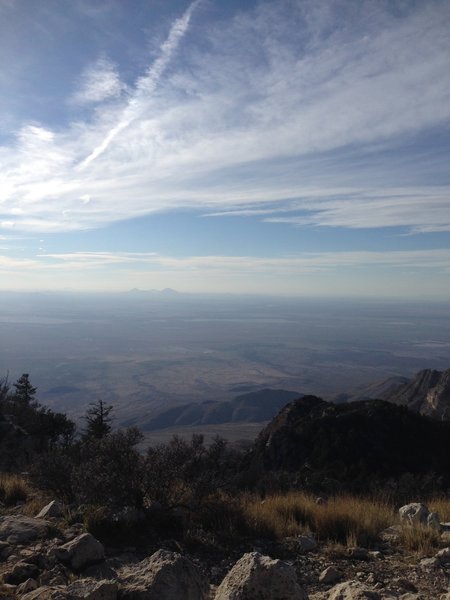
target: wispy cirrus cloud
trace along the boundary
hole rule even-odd
[[[101,57],[86,69],[82,74],[76,91],[71,98],[74,103],[83,104],[98,103],[118,96],[126,89],[126,85],[121,81],[117,68],[110,60],[105,57]]]
[[[242,272],[248,272],[273,270],[278,272],[282,270],[297,272],[307,272],[345,267],[355,267],[374,265],[398,268],[434,268],[440,270],[450,271],[450,249],[436,249],[434,250],[376,251],[318,252],[314,253],[308,252],[292,256],[280,257],[226,256],[217,255],[177,257],[160,255],[156,253],[134,252],[83,252],[61,253],[43,253],[37,256],[35,261],[39,261],[44,268],[57,269],[77,268],[81,269],[107,267],[114,265],[146,265],[150,268],[180,269],[185,271],[235,270]]]
[[[116,96],[121,85],[117,71],[106,63],[97,81],[86,73],[78,97],[95,102],[95,112],[87,118],[56,127],[40,123],[23,124],[14,143],[0,148],[0,172],[2,228],[32,231],[74,231],[166,210],[195,209],[217,214],[251,214],[301,226],[357,228],[398,226],[412,233],[446,231],[450,226],[449,202],[450,190],[444,159],[449,147],[438,148],[424,137],[431,130],[450,131],[449,14],[446,1],[406,5],[403,11],[391,12],[387,4],[340,2],[282,2],[262,4],[217,25],[196,29],[196,36],[189,36],[197,1],[172,25],[156,59],[122,99]],[[411,139],[418,148],[411,153]]]

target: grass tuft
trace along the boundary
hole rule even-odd
[[[2,473],[0,476],[0,501],[4,503],[7,506],[13,506],[17,504],[17,502],[25,502],[30,494],[30,489],[28,484],[24,478],[18,475]]]
[[[346,496],[342,496],[331,499],[327,504],[317,505],[313,496],[297,492],[292,492],[282,495],[273,495],[262,501],[254,497],[244,497],[243,502],[243,511],[250,530],[257,536],[275,539],[313,532],[318,541],[369,546],[377,541],[380,531],[392,524],[395,519],[394,508],[384,502]]]

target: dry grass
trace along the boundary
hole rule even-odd
[[[437,512],[439,516],[441,522],[450,522],[450,497],[441,497],[431,500],[433,501],[428,502],[428,507],[430,511]]]
[[[0,476],[0,501],[4,503],[7,506],[14,506],[18,502],[25,502],[30,494],[30,488],[26,480],[19,475],[2,473]]]
[[[376,541],[381,530],[391,525],[395,520],[395,512],[393,507],[383,502],[346,496],[337,497],[322,505],[316,504],[313,497],[303,493],[294,492],[281,495],[274,495],[267,498],[263,501],[254,497],[244,497],[242,501],[242,507],[245,518],[250,528],[255,535],[275,539],[305,533],[312,532],[319,541],[344,543],[348,545],[364,545],[369,546]]]
[[[416,526],[403,526],[400,532],[399,545],[408,550],[422,556],[430,555],[438,549],[440,545],[440,533],[434,529],[418,525]]]

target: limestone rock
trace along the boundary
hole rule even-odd
[[[209,587],[207,583],[193,563],[185,557],[177,553],[164,550],[160,550],[133,567],[124,568],[120,574],[120,598],[126,600],[206,600],[208,595]]]
[[[401,507],[399,510],[400,521],[412,525],[426,525],[429,514],[428,508],[424,505],[420,503],[411,503]]]
[[[0,541],[6,541],[13,545],[26,543],[47,535],[50,525],[47,521],[21,515],[7,515],[9,516],[0,517]]]
[[[366,548],[358,547],[352,547],[347,549],[347,556],[352,559],[357,560],[361,560],[366,561],[370,560],[371,557],[368,550]]]
[[[435,556],[440,562],[442,564],[446,564],[450,563],[450,547],[446,547],[438,551]]]
[[[37,519],[53,518],[57,518],[61,517],[63,513],[61,505],[55,500],[46,505],[36,516]]]
[[[38,588],[38,584],[36,580],[32,578],[29,578],[18,586],[16,590],[16,595],[21,596],[25,594]]]
[[[58,588],[54,587],[42,586],[32,591],[31,591],[22,596],[21,595],[21,600],[72,600],[67,593],[66,588],[60,587]]]
[[[438,531],[442,530],[441,529],[440,521],[438,513],[434,512],[430,512],[428,515],[427,520],[427,526]]]
[[[319,578],[319,582],[326,584],[331,584],[335,583],[341,579],[342,579],[342,572],[337,569],[337,568],[333,566],[329,566],[320,573]]]
[[[280,560],[274,560],[267,556],[262,555],[256,552],[252,552],[244,555],[228,573],[216,591],[215,600],[307,600],[307,594],[298,584],[295,571],[290,565]]]
[[[72,570],[77,572],[82,570],[88,566],[105,560],[104,546],[89,533],[85,533],[78,536],[71,541],[55,549],[54,552],[58,560],[69,566]]]
[[[328,600],[380,600],[380,595],[376,592],[371,590],[362,584],[356,581],[347,581],[337,585],[330,590]]]
[[[303,554],[315,550],[317,547],[317,543],[315,539],[311,536],[307,535],[300,535],[293,537],[287,537],[284,541],[294,550],[299,553]]]
[[[438,558],[434,557],[432,558],[425,558],[420,561],[419,565],[423,570],[430,571],[435,569],[439,569],[441,566],[441,562]]]
[[[99,581],[92,579],[81,579],[74,582],[68,586],[67,591],[71,600],[81,599],[82,600],[116,600],[117,596],[117,586],[116,582],[103,580]]]
[[[36,565],[20,561],[2,575],[5,582],[11,584],[16,585],[20,584],[24,582],[28,579],[37,577],[39,573],[39,569]]]
[[[12,553],[12,549],[10,545],[6,542],[2,541],[0,541],[0,560],[6,560],[11,553]]]

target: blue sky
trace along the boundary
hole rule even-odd
[[[279,0],[275,2],[200,0],[191,3],[180,0],[0,0],[0,289],[40,289],[111,290],[175,288],[187,292],[271,293],[301,295],[399,297],[450,299],[450,5],[448,0],[425,1]]]

